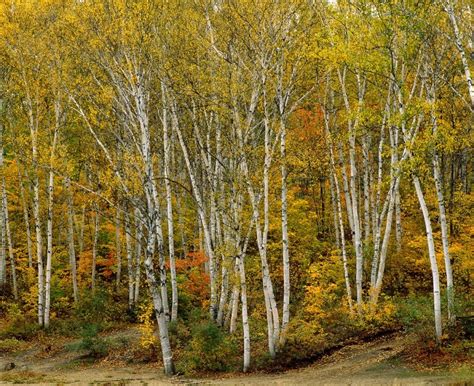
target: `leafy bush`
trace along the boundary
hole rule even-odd
[[[192,336],[183,354],[182,360],[178,365],[178,369],[186,374],[193,373],[197,371],[223,371],[228,370],[230,365],[229,361],[236,349],[235,345],[231,338],[227,336],[223,332],[218,326],[213,323],[207,322],[202,322],[192,330]]]
[[[156,322],[154,308],[152,302],[147,302],[140,305],[138,309],[138,316],[140,336],[140,345],[143,349],[151,351],[152,357],[156,352],[156,350],[159,344],[158,340],[155,334],[156,326]]]
[[[99,320],[107,320],[110,315],[109,305],[111,305],[110,297],[107,291],[103,289],[96,289],[95,291],[87,290],[83,291],[80,295],[79,301],[75,309],[75,316],[79,319],[86,322],[95,322]]]
[[[411,332],[416,333],[422,341],[430,341],[434,339],[434,324],[433,301],[431,295],[421,295],[413,296],[414,295],[399,300],[396,314],[397,318],[400,322],[405,330]]]
[[[29,345],[25,342],[14,338],[7,338],[9,339],[0,340],[0,353],[15,352],[23,350]]]
[[[191,333],[188,327],[182,320],[175,322],[169,322],[169,328],[170,342],[173,349],[178,348],[184,348],[191,337]]]
[[[23,340],[27,340],[35,337],[40,330],[40,326],[34,320],[30,320],[29,316],[21,311],[19,305],[12,303],[6,307],[5,327],[0,332],[0,338],[13,338]]]
[[[90,324],[83,326],[81,332],[81,340],[77,343],[69,345],[68,348],[71,350],[85,350],[88,352],[87,356],[93,358],[99,358],[103,357],[107,355],[109,350],[109,346],[106,340],[99,336],[99,326],[96,324]]]

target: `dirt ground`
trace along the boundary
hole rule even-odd
[[[157,365],[130,365],[124,366],[102,361],[95,364],[77,366],[78,354],[64,350],[43,358],[38,358],[38,348],[33,347],[26,351],[16,355],[0,353],[0,383],[47,384],[58,384],[153,385],[187,384],[260,385],[454,385],[474,385],[474,369],[470,366],[455,374],[425,373],[416,372],[404,366],[398,357],[407,344],[409,337],[401,335],[392,335],[372,342],[349,345],[323,358],[311,365],[303,368],[274,374],[254,373],[248,375],[232,374],[217,378],[195,379],[180,377],[166,378]],[[15,364],[13,369],[5,370],[10,362]]]

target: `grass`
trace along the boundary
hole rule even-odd
[[[376,375],[384,374],[395,378],[406,378],[423,376],[428,375],[432,375],[432,373],[424,371],[417,371],[410,368],[406,364],[401,357],[395,356],[384,361],[376,364],[370,367],[363,372],[370,376],[371,374]]]
[[[9,382],[17,384],[28,383],[36,383],[45,381],[47,376],[44,374],[31,371],[15,371],[11,372],[8,372],[0,375],[0,382]]]
[[[27,342],[13,338],[7,338],[5,339],[1,339],[0,342],[0,353],[16,353],[27,349],[29,345]]]

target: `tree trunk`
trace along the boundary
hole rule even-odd
[[[175,257],[174,234],[174,224],[172,198],[172,191],[170,181],[170,157],[173,150],[170,135],[168,128],[168,108],[167,110],[165,87],[164,83],[162,81],[163,114],[163,132],[164,168],[164,180],[166,192],[167,217],[168,243],[171,282],[172,296],[171,321],[176,321],[178,313],[178,291],[176,273]]]
[[[289,250],[288,227],[288,221],[287,182],[286,150],[286,126],[282,116],[280,122],[280,138],[281,144],[280,148],[281,158],[281,215],[282,237],[283,274],[284,283],[283,284],[283,296],[282,319],[280,345],[283,346],[285,342],[285,336],[290,317],[290,313],[289,309],[290,303],[290,261]]]
[[[17,159],[18,175],[19,186],[20,194],[20,199],[23,212],[24,221],[27,240],[28,264],[28,268],[33,268],[33,262],[32,241],[31,235],[30,222],[28,208],[28,202],[25,196],[24,186],[23,185],[23,181],[18,160]]]
[[[455,44],[460,54],[461,60],[470,97],[472,110],[474,108],[474,86],[471,75],[468,61],[467,57],[461,37],[456,16],[453,7],[451,0],[447,0],[444,4],[444,8],[448,15],[454,32]]]
[[[95,290],[96,280],[96,268],[97,250],[99,230],[99,217],[98,208],[97,204],[94,204],[94,230],[93,234],[92,257],[91,280],[91,288],[93,292]]]
[[[16,272],[15,259],[13,251],[13,246],[10,228],[9,215],[8,206],[8,202],[6,188],[5,178],[3,176],[2,181],[3,210],[4,212],[3,220],[5,223],[6,238],[8,246],[9,257],[10,261],[12,282],[12,288],[15,301],[18,300],[18,296],[17,279]],[[4,151],[1,148],[0,151]]]
[[[140,282],[141,270],[142,240],[143,236],[141,215],[139,210],[137,208],[135,211],[135,250],[136,256],[134,278],[134,304],[138,303],[139,298]]]
[[[60,113],[58,100],[55,103],[55,125],[53,137],[53,142],[51,147],[49,179],[47,191],[48,195],[47,224],[47,249],[46,264],[44,298],[45,305],[44,306],[44,327],[49,327],[50,318],[51,286],[51,274],[53,251],[53,219],[54,197],[54,171],[53,173],[56,145],[58,136]]]
[[[167,317],[164,312],[162,301],[159,289],[161,287],[157,282],[154,272],[152,257],[154,254],[155,238],[156,236],[155,231],[156,227],[152,222],[148,227],[148,236],[147,245],[145,251],[145,262],[144,260],[145,271],[154,307],[155,315],[158,323],[160,344],[161,348],[165,375],[173,375],[175,371],[168,331],[168,324]]]
[[[211,319],[215,320],[217,313],[217,299],[216,278],[214,254],[210,230],[204,209],[204,203],[196,180],[195,173],[189,155],[188,151],[179,123],[175,103],[171,102],[172,110],[172,116],[173,128],[177,134],[182,151],[188,173],[191,182],[193,194],[196,201],[199,219],[202,227],[206,249],[209,259],[209,268],[211,296],[210,303],[210,311]]]
[[[65,181],[65,185],[67,196],[68,227],[68,232],[67,234],[69,250],[69,258],[71,269],[71,276],[72,280],[73,294],[74,302],[77,303],[78,299],[78,289],[77,274],[76,259],[74,239],[74,219],[73,198],[71,189],[70,184],[70,178],[66,177]]]
[[[121,238],[120,234],[121,232],[120,227],[121,229],[120,218],[120,207],[117,207],[115,215],[115,233],[116,255],[117,264],[116,283],[116,289],[120,288],[121,275],[122,269],[122,263],[121,242]],[[120,203],[117,204],[120,205]]]
[[[432,273],[433,291],[434,306],[435,328],[436,338],[439,343],[442,335],[441,306],[440,288],[438,267],[437,264],[435,247],[431,223],[427,205],[421,188],[421,184],[418,177],[414,175],[413,181],[425,224],[426,233],[431,269]]]

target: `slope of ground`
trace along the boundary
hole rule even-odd
[[[166,378],[156,364],[146,364],[124,365],[105,360],[95,363],[86,364],[81,358],[80,353],[63,350],[45,356],[41,354],[45,348],[38,345],[17,354],[0,354],[0,383],[49,384],[53,383],[86,384],[100,383],[111,384],[163,384],[211,384],[300,385],[333,385],[342,384],[349,385],[474,385],[473,367],[467,367],[461,372],[453,374],[445,373],[422,373],[411,370],[402,363],[399,356],[409,343],[410,337],[398,334],[380,338],[371,342],[349,345],[323,358],[312,365],[304,368],[275,374],[254,373],[249,375],[230,374],[221,378],[192,379],[180,377]],[[136,331],[117,332],[114,338],[135,338]],[[14,368],[9,369],[11,363],[14,363]]]

